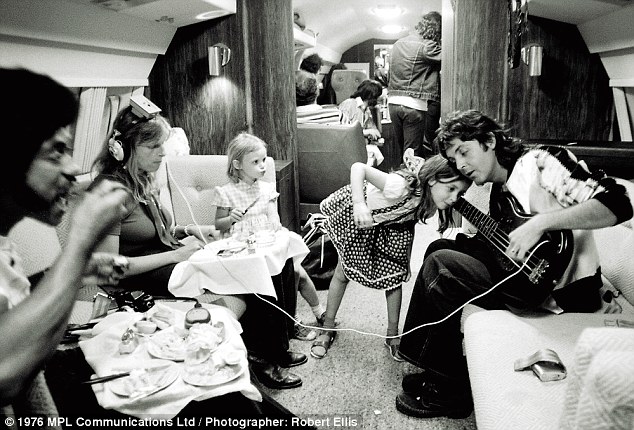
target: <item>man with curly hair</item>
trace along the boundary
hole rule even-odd
[[[438,152],[433,146],[435,132],[439,125],[440,111],[441,27],[441,15],[437,12],[430,12],[422,16],[416,27],[417,31],[396,41],[392,49],[389,71],[388,92],[389,113],[393,126],[395,143],[401,154],[408,148],[414,149],[415,155],[426,158]]]

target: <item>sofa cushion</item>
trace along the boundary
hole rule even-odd
[[[634,378],[634,332],[628,328],[587,328],[582,333],[576,346],[574,360],[570,368],[563,412],[560,422],[561,429],[598,429],[629,428],[634,422],[634,393],[631,383]]]
[[[557,315],[547,314],[529,315],[521,317],[507,311],[474,312],[466,319],[464,328],[465,346],[478,430],[497,429],[556,429],[563,409],[564,398],[568,379],[543,383],[530,371],[514,372],[513,365],[516,359],[526,357],[540,349],[547,348],[555,350],[566,367],[570,368],[574,359],[574,349],[578,338],[584,328],[612,325],[623,315],[581,314],[574,313]]]

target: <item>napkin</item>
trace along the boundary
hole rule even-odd
[[[257,401],[262,401],[261,394],[251,382],[246,357],[246,348],[240,336],[242,330],[240,324],[226,308],[214,305],[205,305],[211,313],[213,322],[220,321],[225,325],[226,341],[219,347],[241,351],[244,357],[242,364],[246,367],[244,372],[234,380],[219,385],[198,387],[185,383],[180,376],[171,385],[160,391],[142,399],[132,401],[127,397],[117,395],[108,388],[108,384],[94,384],[92,387],[101,406],[107,409],[113,409],[128,415],[143,418],[150,414],[159,414],[167,418],[175,417],[191,400],[199,401],[233,392],[240,392],[248,398]],[[121,370],[147,367],[147,362],[153,358],[147,351],[147,341],[140,336],[140,344],[132,354],[119,354],[118,347],[123,332],[144,316],[140,313],[132,312],[130,313],[116,313],[108,316],[93,328],[94,337],[80,341],[79,345],[90,365],[98,376],[105,376]],[[184,320],[184,312],[174,309],[176,324],[181,324]],[[184,372],[184,363],[176,362],[180,372]]]

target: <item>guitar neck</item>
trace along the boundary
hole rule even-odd
[[[497,240],[501,236],[507,239],[507,234],[499,228],[499,223],[488,215],[484,213],[467,201],[462,197],[460,197],[454,206],[454,209],[460,213],[465,219],[475,226],[479,233],[480,233],[488,239],[492,240],[494,233]]]

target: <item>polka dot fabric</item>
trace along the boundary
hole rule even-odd
[[[336,248],[346,277],[367,287],[385,290],[397,288],[409,278],[409,257],[414,234],[415,221],[407,221],[403,223],[383,223],[368,229],[359,229],[354,225],[352,198],[350,186],[347,185],[332,194],[321,203],[320,208],[322,213],[328,217],[324,224],[325,229]],[[373,210],[372,214],[388,214],[392,212],[398,213],[398,209],[406,203],[409,197],[392,206]]]

